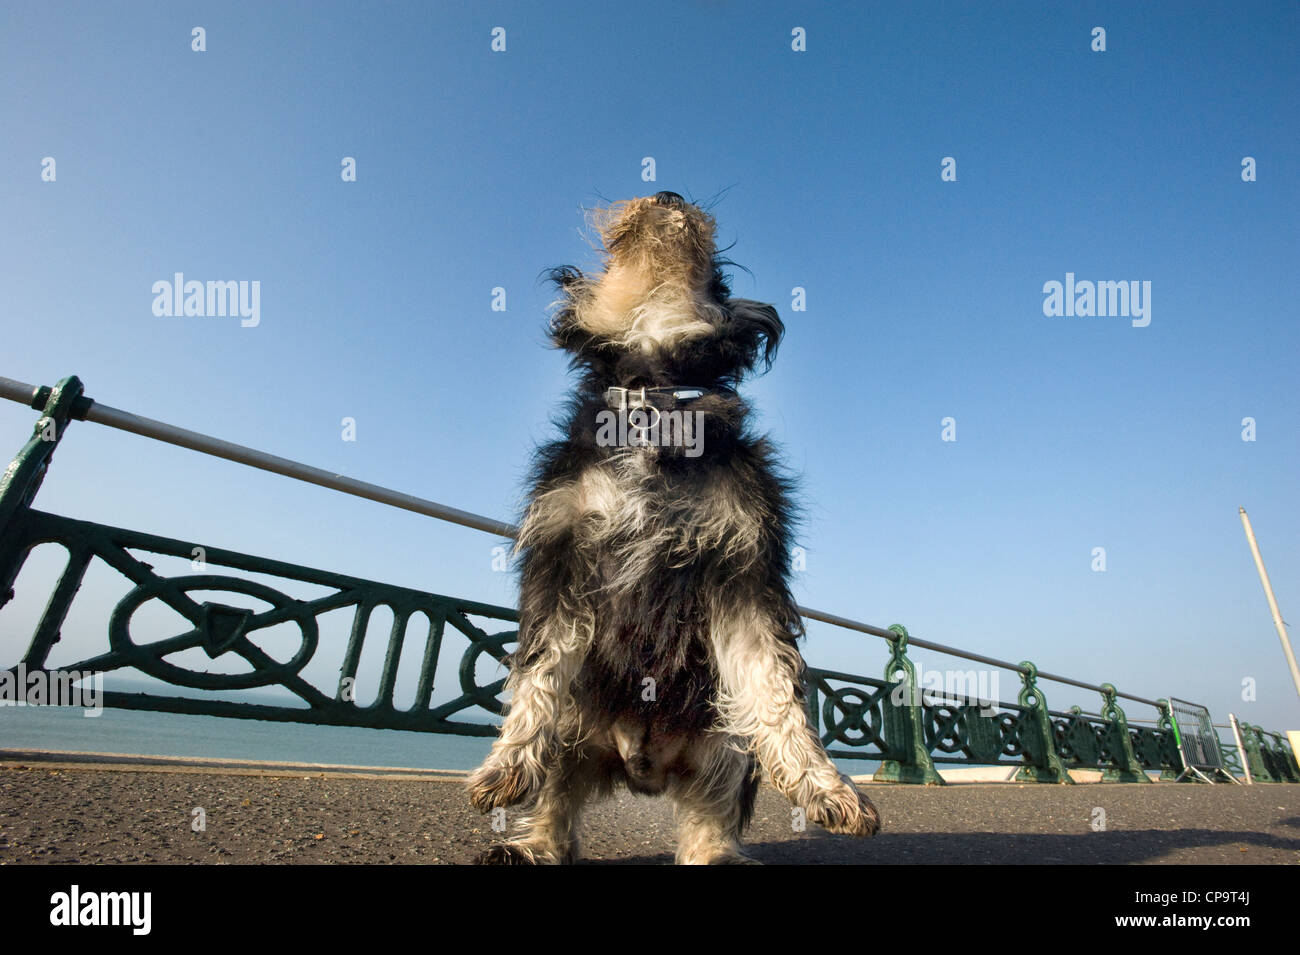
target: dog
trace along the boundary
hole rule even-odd
[[[639,794],[665,794],[674,802],[680,864],[748,863],[739,840],[753,813],[760,772],[813,822],[832,832],[868,837],[880,829],[877,809],[829,759],[805,712],[804,665],[795,641],[805,632],[789,583],[793,485],[779,466],[774,446],[748,429],[748,407],[736,389],[749,373],[770,368],[785,328],[773,306],[732,296],[711,214],[671,191],[598,208],[594,215],[603,268],[590,276],[569,265],[549,271],[559,291],[549,331],[554,344],[567,352],[578,383],[562,421],[566,436],[540,449],[515,550],[520,569],[519,644],[509,659],[510,708],[488,758],[467,780],[471,802],[481,812],[524,804],[521,835],[491,846],[477,861],[486,864],[568,863],[579,858],[579,819],[584,802],[621,784]]]

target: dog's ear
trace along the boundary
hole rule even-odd
[[[772,305],[746,299],[729,298],[722,304],[728,315],[727,329],[728,337],[738,347],[740,362],[746,370],[752,370],[759,361],[763,361],[764,371],[769,370],[775,358],[785,329],[777,311]]]
[[[549,270],[544,274],[557,288],[559,296],[555,303],[548,330],[549,336],[554,344],[576,356],[590,343],[593,337],[591,333],[580,327],[575,318],[575,300],[585,287],[586,278],[580,270],[571,266],[561,266]]]

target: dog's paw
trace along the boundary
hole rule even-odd
[[[762,865],[763,863],[741,852],[731,852],[718,855],[710,859],[707,864],[712,865]]]
[[[865,795],[846,777],[841,777],[841,786],[817,796],[808,811],[809,819],[830,832],[865,837],[874,835],[880,830],[881,824],[879,812]]]
[[[747,855],[738,848],[715,847],[698,847],[693,851],[679,850],[675,859],[675,864],[680,865],[763,865],[759,861]]]
[[[474,861],[474,865],[537,865],[541,862],[530,849],[523,845],[514,843],[495,843],[476,857]]]
[[[475,771],[468,779],[467,786],[472,804],[480,813],[487,813],[497,808],[515,805],[528,799],[537,793],[541,785],[541,779],[526,772],[522,767],[488,762]]]

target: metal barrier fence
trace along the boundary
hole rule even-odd
[[[480,683],[476,667],[483,654],[502,662],[518,633],[513,609],[404,588],[203,545],[204,564],[315,585],[328,593],[302,601],[257,581],[221,572],[166,577],[132,551],[191,559],[194,543],[67,518],[31,508],[56,448],[73,420],[96,422],[501,536],[514,537],[513,525],[372,485],[98,404],[84,396],[81,381],[70,376],[51,388],[0,378],[0,395],[42,412],[32,435],[0,478],[0,608],[13,598],[17,576],[34,547],[52,542],[69,555],[24,653],[8,673],[43,671],[89,565],[96,559],[120,572],[132,586],[109,614],[104,651],[63,669],[79,672],[109,672],[129,667],[177,687],[213,692],[277,686],[299,698],[301,705],[281,706],[209,698],[106,691],[104,706],[177,713],[482,736],[496,735],[496,725],[457,717],[501,715],[504,679]],[[1019,765],[1018,780],[1069,784],[1071,769],[1101,769],[1105,781],[1150,783],[1148,770],[1172,781],[1183,769],[1174,736],[1169,700],[1154,700],[1038,670],[1030,661],[1015,663],[911,637],[900,624],[883,629],[814,609],[799,608],[804,617],[888,640],[889,656],[880,679],[810,667],[807,672],[807,712],[834,757],[880,761],[876,780],[942,785],[936,764]],[[1021,684],[1015,703],[948,695],[918,685],[909,647],[924,648],[1017,673]],[[1256,781],[1300,782],[1300,770],[1284,736],[1242,723],[1244,758]],[[320,648],[320,616],[350,608],[353,622],[335,686],[317,686],[302,675]],[[365,706],[355,701],[356,678],[370,619],[381,606],[394,614],[376,699]],[[399,709],[393,698],[402,651],[413,617],[428,620],[414,704]],[[167,639],[136,643],[129,628],[134,614],[152,601],[160,601],[187,621],[191,628]],[[456,665],[459,695],[433,706],[431,699],[449,625],[469,642]],[[1039,680],[1091,690],[1101,695],[1100,713],[1051,710]],[[244,659],[248,672],[216,673],[179,666],[165,658],[197,648],[214,660],[228,653]],[[252,639],[257,632],[287,624],[297,628],[299,645],[288,661],[276,660]],[[1157,708],[1159,718],[1131,725],[1117,701],[1122,698]],[[217,592],[251,597],[270,605],[261,611],[190,596]],[[1236,747],[1220,744],[1226,764],[1240,768]]]

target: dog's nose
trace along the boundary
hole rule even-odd
[[[667,206],[678,206],[686,204],[682,196],[674,192],[668,191],[661,191],[652,197],[656,203]]]
[[[626,769],[635,776],[644,776],[649,774],[653,768],[653,764],[651,760],[645,756],[639,754],[630,757],[626,762]]]

